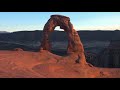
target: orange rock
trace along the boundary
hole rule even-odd
[[[59,15],[52,15],[51,17],[47,22],[44,27],[43,32],[43,38],[41,42],[41,47],[44,51],[45,50],[51,51],[51,44],[49,40],[49,34],[54,31],[54,30],[56,26],[60,26],[61,29],[65,29],[63,30],[67,33],[68,39],[68,43],[67,52],[68,54],[75,53],[79,55],[81,59],[80,60],[81,64],[82,62],[86,62],[84,52],[83,44],[82,44],[79,36],[75,29],[74,30],[73,26],[70,21],[70,18],[65,16]]]

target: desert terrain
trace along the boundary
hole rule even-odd
[[[31,32],[26,31],[9,33],[0,33],[0,78],[120,78],[120,68],[108,68],[98,67],[93,65],[92,62],[96,62],[101,64],[104,64],[104,63],[105,62],[100,63],[102,61],[98,59],[97,60],[99,61],[95,61],[95,59],[91,59],[94,56],[90,56],[90,59],[88,60],[86,59],[86,52],[89,52],[94,54],[97,55],[102,51],[109,46],[111,39],[114,40],[118,39],[119,35],[119,31],[107,31],[109,32],[98,31],[88,32],[90,31],[81,32],[80,34],[74,29],[69,17],[64,16],[60,15],[51,15],[50,19],[48,21],[45,25],[43,29],[43,33],[39,33],[39,31]],[[51,37],[49,37],[50,33],[50,32],[54,31],[54,30],[56,26],[60,26],[60,29],[65,29],[63,30],[67,33],[63,35],[63,32],[59,32],[55,31]],[[115,60],[114,64],[118,64],[119,58]],[[111,35],[115,35],[117,37],[112,38]],[[109,62],[108,61],[105,65],[109,66]],[[104,57],[105,56],[109,53],[104,53]],[[59,37],[61,37],[62,36],[61,40]],[[51,41],[52,39],[52,43],[50,43]],[[92,60],[91,62],[88,61]]]
[[[80,64],[78,64],[74,63],[74,60],[78,58],[77,57],[73,55],[74,56],[59,56],[51,53],[47,51],[38,52],[20,51],[7,51],[3,50],[5,51],[0,51],[0,77],[3,78],[120,78],[120,69],[118,68],[100,68],[88,65],[83,66]]]

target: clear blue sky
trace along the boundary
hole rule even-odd
[[[43,30],[43,28],[45,24],[50,17],[50,15],[54,14],[58,14],[63,15],[70,17],[71,21],[74,26],[75,29],[78,30],[111,30],[120,29],[120,12],[0,12],[0,31],[7,31],[11,32],[15,31],[28,30],[28,31],[33,30]],[[59,29],[59,27],[56,27],[56,29]]]

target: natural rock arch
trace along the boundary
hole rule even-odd
[[[72,53],[76,53],[82,58],[80,59],[84,59],[85,62],[85,58],[83,44],[81,42],[80,38],[78,34],[73,27],[73,26],[70,21],[70,18],[65,16],[59,15],[51,15],[51,17],[47,22],[44,27],[43,32],[43,37],[41,42],[41,46],[40,50],[46,50],[51,51],[51,44],[49,40],[49,34],[54,31],[55,27],[60,26],[60,29],[62,29],[67,33],[68,41],[67,52],[68,54]]]

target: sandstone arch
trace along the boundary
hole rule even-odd
[[[51,17],[47,22],[44,27],[43,32],[43,38],[41,42],[41,50],[46,50],[51,51],[51,43],[49,41],[49,34],[54,31],[55,27],[60,26],[60,29],[62,29],[67,33],[68,39],[68,43],[67,52],[68,54],[72,53],[76,53],[80,55],[82,60],[83,58],[85,62],[85,60],[84,49],[79,36],[78,34],[73,27],[72,23],[70,22],[70,18],[65,16],[59,15],[51,15]]]

